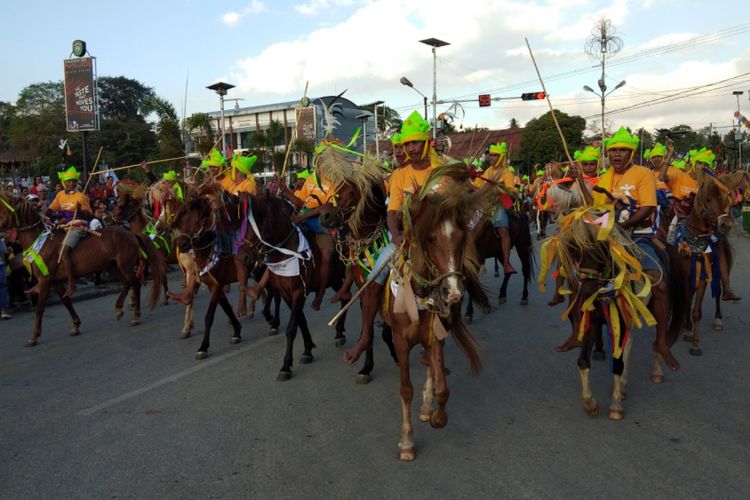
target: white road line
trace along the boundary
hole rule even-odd
[[[192,367],[157,381],[151,384],[136,390],[131,391],[92,407],[87,408],[76,413],[79,416],[89,416],[102,410],[136,397],[166,384],[171,383],[218,363],[226,360],[272,341],[278,338],[286,338],[281,334],[280,336],[269,336],[253,343],[242,347],[237,350],[210,359],[206,361],[202,361]]]

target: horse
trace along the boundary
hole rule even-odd
[[[382,175],[376,166],[366,162],[363,166],[340,178],[327,172],[330,177],[336,178],[338,186],[334,204],[329,203],[322,208],[320,219],[322,226],[336,231],[337,248],[339,259],[347,265],[350,278],[358,288],[362,287],[372,271],[372,267],[379,251],[389,241],[385,225],[386,215],[386,198]],[[362,323],[360,338],[371,339],[374,328],[374,322],[379,310],[377,294],[366,288],[360,297],[360,305],[362,313]],[[371,374],[374,367],[374,356],[372,342],[368,340],[363,367],[357,374],[356,381],[359,385],[371,382]],[[382,336],[395,362],[396,358],[390,325],[383,324]],[[336,336],[336,347],[343,346],[345,342],[345,336]]]
[[[56,262],[65,238],[65,230],[48,228],[43,217],[36,206],[21,198],[8,199],[4,194],[0,194],[0,230],[16,230],[19,243],[24,247],[24,259],[30,260],[30,270],[39,283],[39,291],[34,328],[26,346],[37,346],[41,333],[42,319],[50,287],[55,288],[71,317],[72,323],[71,336],[80,334],[81,320],[72,305],[70,298],[64,296],[67,272],[72,272],[75,277],[83,277],[115,263],[123,288],[116,300],[115,317],[119,320],[123,315],[123,305],[128,292],[132,287],[135,297],[135,308],[131,325],[139,325],[141,316],[140,301],[141,282],[136,271],[143,268],[142,254],[152,265],[154,278],[148,304],[152,310],[158,299],[165,276],[164,262],[153,247],[130,232],[118,226],[110,226],[103,229],[100,234],[87,236],[78,243],[71,254],[74,269],[66,270]]]
[[[522,295],[520,305],[528,305],[528,286],[532,279],[534,255],[529,223],[526,215],[513,210],[508,210],[509,222],[509,231],[511,238],[511,248],[515,248],[522,265],[523,285]],[[491,222],[486,219],[481,219],[472,230],[474,245],[479,256],[480,262],[485,262],[487,258],[491,258],[502,261],[502,250],[500,240]],[[512,274],[504,274],[499,291],[498,302],[502,306],[507,300],[507,287]],[[470,323],[473,319],[473,297],[469,294],[465,318]]]
[[[740,184],[747,183],[747,172],[742,171],[718,178],[708,173],[699,173],[699,187],[688,215],[677,223],[675,234],[675,243],[684,275],[690,276],[689,285],[683,289],[686,302],[691,306],[689,315],[686,315],[685,324],[690,332],[683,337],[691,343],[689,354],[699,356],[703,353],[700,344],[700,321],[702,317],[702,302],[708,283],[715,301],[714,331],[722,331],[723,325],[720,304],[721,297],[720,260],[720,253],[723,253],[727,263],[727,272],[732,269],[732,251],[725,237],[721,245],[718,234],[726,236],[733,224],[730,212],[733,201],[733,192]]]
[[[599,406],[590,389],[589,378],[592,349],[603,326],[607,324],[611,336],[613,385],[608,417],[613,420],[621,420],[625,417],[622,402],[626,397],[628,363],[632,342],[631,324],[641,327],[643,323],[653,326],[656,322],[646,305],[652,284],[635,257],[641,251],[617,225],[608,226],[606,220],[614,215],[614,208],[607,207],[582,207],[560,218],[558,234],[544,241],[542,253],[545,257],[539,279],[541,286],[555,255],[560,263],[559,273],[568,280],[571,291],[570,305],[564,315],[569,316],[573,327],[582,343],[577,362],[582,390],[582,406],[589,416],[598,416]],[[672,249],[665,267],[669,271],[662,277],[669,280],[671,317],[668,333],[668,341],[671,346],[678,336],[684,304],[678,291],[683,288],[682,276]],[[657,375],[661,375],[658,353],[655,370],[651,381],[658,382]]]
[[[460,306],[464,290],[470,290],[481,304],[488,305],[488,300],[481,287],[477,274],[479,265],[468,228],[469,221],[477,211],[489,211],[497,196],[487,189],[472,190],[468,182],[468,174],[463,166],[448,165],[432,170],[423,186],[434,186],[439,179],[442,190],[434,193],[424,187],[419,192],[405,200],[404,235],[409,248],[401,247],[394,255],[397,264],[383,290],[384,321],[393,329],[394,343],[400,371],[400,394],[402,410],[402,424],[398,458],[407,462],[415,459],[410,407],[413,394],[410,372],[409,354],[414,345],[421,344],[425,350],[422,360],[428,365],[426,382],[422,392],[423,400],[419,414],[419,421],[429,421],[434,428],[443,428],[447,423],[446,406],[449,394],[446,381],[443,354],[444,343],[449,331],[469,361],[471,372],[476,375],[481,369],[478,344],[463,322]],[[438,405],[433,411],[433,399]]]
[[[298,327],[302,334],[304,346],[300,364],[310,364],[313,360],[312,349],[316,347],[312,339],[304,311],[304,306],[307,294],[318,289],[318,283],[320,279],[320,252],[313,236],[305,237],[301,229],[292,222],[288,214],[289,206],[286,200],[269,193],[251,196],[248,215],[253,231],[249,238],[270,269],[269,284],[272,289],[279,294],[290,309],[291,313],[286,328],[286,352],[276,381],[289,381],[292,377],[293,347]],[[333,257],[329,274],[328,285],[335,290],[339,289],[344,279],[344,268],[340,261]],[[342,314],[336,325],[337,336],[343,335],[346,314]],[[343,299],[340,306],[344,306]]]

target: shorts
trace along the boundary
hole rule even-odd
[[[493,215],[493,228],[509,228],[509,219],[506,211],[502,204],[498,204],[495,211]]]
[[[319,216],[315,216],[307,219],[302,222],[302,226],[306,227],[309,230],[316,234],[329,234],[329,231],[320,224],[320,220]]]
[[[637,256],[643,270],[646,271],[659,269],[661,264],[660,259],[653,245],[651,237],[640,237],[634,238],[634,242],[641,251]]]
[[[87,235],[86,231],[79,229],[71,229],[67,232],[69,233],[65,242],[65,246],[73,248],[77,245],[79,241]]]

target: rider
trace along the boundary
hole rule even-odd
[[[234,155],[231,162],[232,174],[234,181],[227,191],[231,194],[236,195],[240,193],[256,194],[257,190],[256,183],[252,174],[251,170],[257,160],[257,155],[250,156]]]
[[[653,344],[653,350],[661,355],[669,368],[675,371],[679,369],[679,364],[672,354],[667,340],[668,328],[669,293],[666,282],[660,271],[660,261],[653,245],[655,212],[657,204],[655,178],[648,168],[632,163],[639,141],[638,135],[632,135],[622,126],[614,135],[604,141],[611,168],[599,179],[598,186],[603,187],[624,205],[618,217],[617,221],[621,228],[632,233],[633,242],[642,250],[637,257],[644,271],[650,278],[652,285],[652,311],[656,321],[656,340]],[[560,353],[579,345],[576,332],[565,343],[557,348]],[[601,205],[610,202],[606,194],[595,192],[592,200],[594,205]],[[580,175],[577,168],[572,168],[569,174],[574,177]]]
[[[418,112],[414,111],[402,124],[401,133],[402,146],[405,156],[406,165],[394,171],[391,175],[389,197],[387,208],[387,226],[391,236],[391,242],[383,247],[373,266],[373,270],[380,268],[404,242],[404,235],[400,226],[400,221],[405,195],[417,192],[423,185],[428,176],[437,163],[437,155],[430,146],[430,139],[429,135],[430,125]],[[377,274],[373,280],[362,293],[371,296],[380,297],[390,270],[386,267]],[[363,335],[352,349],[345,353],[345,361],[353,364],[370,344],[372,339],[371,332],[367,337]]]
[[[65,189],[58,193],[50,205],[49,210],[57,213],[58,222],[69,224],[68,232],[63,249],[61,258],[66,268],[68,284],[63,297],[68,298],[75,292],[75,279],[71,251],[83,237],[87,234],[84,228],[89,225],[80,219],[89,219],[93,217],[88,198],[84,194],[76,189],[80,174],[73,165],[66,170],[57,174]]]
[[[478,177],[474,181],[474,185],[479,188],[488,183],[505,189],[512,193],[516,192],[514,173],[507,166],[507,158],[508,146],[506,142],[490,145],[488,160],[490,166]],[[493,225],[498,235],[501,239],[504,273],[508,275],[517,273],[510,263],[510,249],[511,245],[509,229],[509,220],[506,210],[512,207],[514,201],[508,194],[502,193],[499,197],[493,217]]]

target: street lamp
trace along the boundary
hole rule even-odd
[[[379,100],[362,106],[366,108],[373,107],[374,112],[375,124],[374,123],[375,129],[375,135],[376,155],[376,159],[379,160],[379,144],[378,135],[379,131],[378,124],[378,117],[377,110],[378,106],[384,104],[385,101]]]
[[[735,95],[737,100],[737,132],[735,135],[735,140],[737,144],[738,152],[738,168],[742,169],[742,128],[740,102],[740,96],[745,93],[742,91],[733,91],[733,95]]]
[[[626,84],[626,81],[624,80],[618,83],[613,89],[606,93],[607,88],[606,84],[603,78],[598,80],[598,85],[601,92],[597,92],[593,89],[587,85],[583,85],[583,90],[590,92],[600,97],[601,103],[601,109],[602,131],[601,138],[604,142],[605,132],[605,124],[604,120],[605,108],[605,98],[616,90],[622,87]]]
[[[223,82],[218,82],[206,87],[207,88],[216,92],[220,97],[220,128],[222,147],[222,154],[226,155],[226,143],[224,129],[224,97],[230,89],[235,87],[234,85]]]
[[[437,48],[449,45],[449,43],[435,38],[428,38],[430,39],[420,40],[420,43],[423,43],[432,47],[433,61],[433,94],[432,98],[433,116],[434,123],[433,126],[433,140],[436,140],[437,128],[437,121],[436,106],[437,102],[436,87],[436,50]]]
[[[355,117],[361,121],[362,121],[363,127],[363,153],[366,154],[367,142],[367,122],[372,115],[369,113],[363,113]]]
[[[428,121],[428,113],[427,108],[428,98],[422,92],[417,89],[409,79],[405,77],[401,77],[400,82],[401,84],[411,88],[423,97],[424,107],[424,119]]]

